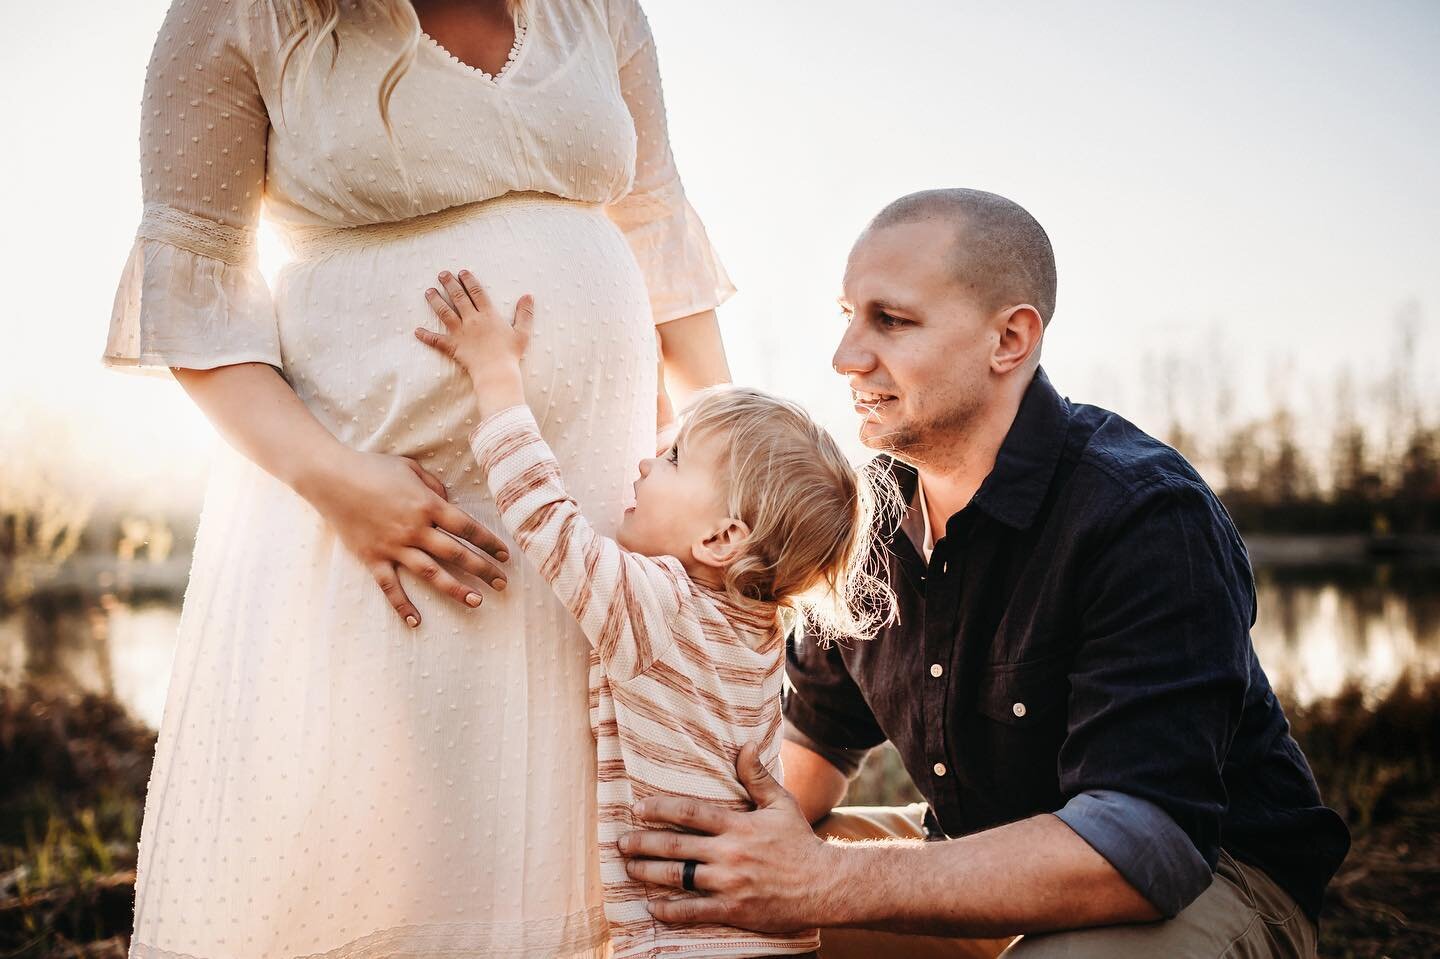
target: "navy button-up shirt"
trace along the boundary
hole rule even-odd
[[[1315,919],[1325,886],[1348,850],[1349,835],[1340,817],[1322,805],[1314,779],[1253,650],[1249,633],[1257,606],[1247,551],[1221,503],[1184,457],[1115,414],[1061,398],[1041,370],[1029,386],[992,471],[967,507],[950,517],[927,563],[899,527],[882,538],[900,617],[872,640],[822,649],[809,642],[791,648],[785,713],[789,735],[849,772],[866,750],[889,739],[929,805],[936,836],[959,836],[1040,813],[1055,812],[1164,914],[1174,915],[1209,885],[1221,848],[1266,872]],[[884,456],[910,503],[919,483],[914,469]]]

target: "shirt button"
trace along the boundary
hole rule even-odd
[[[943,674],[943,666],[938,663],[930,665],[930,676],[938,678]]]
[[[947,771],[946,766],[942,763],[937,763],[933,765],[933,770],[936,776],[943,777]]]
[[[1025,716],[1027,712],[1027,708],[1023,702],[1015,702],[1012,707],[1012,712],[1017,718],[1021,718]]]

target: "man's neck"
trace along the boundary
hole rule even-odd
[[[1027,377],[1021,385],[970,424],[966,434],[935,445],[939,455],[927,455],[922,462],[912,462],[920,476],[916,496],[924,496],[933,540],[937,542],[944,537],[948,519],[967,506],[993,469],[1000,449],[1013,424],[1026,388],[1030,381]]]

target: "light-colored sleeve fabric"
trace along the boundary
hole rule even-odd
[[[529,407],[516,405],[483,421],[470,435],[471,448],[493,494],[504,526],[573,616],[596,651],[608,677],[621,683],[643,673],[669,652],[675,641],[671,623],[682,617],[693,616],[688,577],[679,561],[671,557],[645,557],[623,549],[618,543],[596,532],[564,489],[557,461],[541,435]]]
[[[169,367],[207,369],[243,362],[281,363],[278,334],[270,293],[258,269],[255,235],[264,185],[268,118],[248,51],[248,22],[244,4],[174,0],[156,41],[145,80],[140,139],[144,213],[116,292],[103,362],[113,368],[162,373]]]
[[[610,31],[618,65],[621,93],[635,124],[637,143],[636,171],[631,192],[607,208],[611,218],[626,236],[647,282],[655,324],[659,324],[714,309],[736,291],[711,245],[702,222],[687,200],[671,150],[656,48],[645,15],[635,0],[609,0]]]

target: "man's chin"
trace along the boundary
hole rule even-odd
[[[894,424],[889,424],[867,417],[861,421],[858,432],[858,437],[863,446],[876,452],[888,454],[904,459],[905,450],[913,444],[914,435],[909,431]]]
[[[892,441],[897,432],[893,425],[884,422],[875,418],[873,413],[862,418],[858,428],[858,437],[863,445],[868,448],[883,451],[889,451],[893,446]]]

